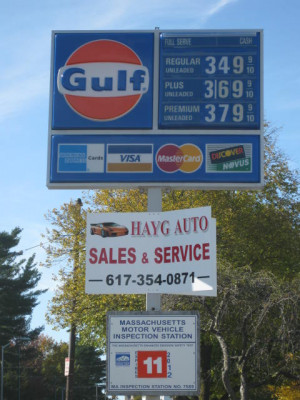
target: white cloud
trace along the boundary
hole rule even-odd
[[[14,12],[14,23],[20,27],[11,33],[10,18],[6,19],[1,29],[3,41],[0,46],[1,54],[6,55],[6,63],[0,65],[0,75],[5,78],[0,85],[0,121],[14,116],[27,109],[36,101],[43,97],[47,97],[49,92],[50,48],[51,30],[100,30],[153,29],[158,25],[162,29],[181,28],[190,29],[201,28],[201,24],[230,4],[238,0],[181,0],[154,0],[150,1],[132,0],[122,0],[74,2],[60,2],[59,7],[55,7],[55,2],[46,1],[39,3],[29,3],[28,7]]]
[[[14,116],[14,114],[21,110],[25,110],[35,101],[39,98],[48,94],[49,77],[46,71],[39,74],[31,76],[25,78],[27,79],[21,79],[22,75],[18,76],[18,79],[8,86],[0,91],[0,121],[9,117]]]
[[[231,3],[233,3],[237,1],[238,0],[220,0],[218,1],[213,3],[208,9],[206,13],[207,18],[214,15],[215,14],[219,12],[225,7]]]
[[[94,29],[154,29],[157,25],[162,29],[175,29],[180,27],[182,29],[200,29],[202,23],[207,21],[208,18],[212,17],[217,13],[230,4],[239,0],[187,0],[183,2],[182,0],[154,0],[150,1],[130,0],[117,0],[109,3],[111,7],[103,9],[103,3],[98,3],[98,9],[91,21]]]

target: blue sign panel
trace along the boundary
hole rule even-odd
[[[105,184],[113,185],[121,181],[129,183],[162,184],[175,183],[192,184],[223,183],[234,184],[247,183],[258,184],[261,178],[260,173],[260,137],[256,135],[189,135],[182,134],[174,136],[162,135],[155,137],[151,135],[145,135],[141,137],[130,135],[88,135],[84,136],[72,135],[53,135],[52,142],[50,182],[55,183],[63,183],[68,182],[82,184],[82,183]]]
[[[51,130],[94,129],[152,129],[153,89],[153,65],[154,37],[153,33],[55,33],[53,41],[52,101]]]
[[[256,32],[195,32],[185,33],[160,33],[160,69],[159,92],[159,129],[176,129],[255,130],[260,129],[261,123],[260,82],[261,62],[260,58],[261,46],[261,32]]]
[[[52,57],[48,165],[48,188],[82,188],[160,186],[175,188],[261,188],[263,184],[263,174],[262,31],[257,30],[225,31],[201,31],[197,30],[163,31],[156,29],[152,31],[120,31],[72,32],[58,31],[52,33]]]

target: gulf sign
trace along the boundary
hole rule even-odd
[[[52,129],[107,129],[111,128],[152,129],[152,112],[153,58],[153,35],[145,33],[141,36],[134,33],[123,34],[113,33],[99,34],[83,33],[55,33],[53,53],[55,61],[52,73]]]

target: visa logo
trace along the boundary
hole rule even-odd
[[[121,161],[122,163],[131,162],[141,162],[141,156],[139,155],[130,154],[126,154],[124,155],[120,155]]]
[[[85,97],[117,97],[143,94],[148,91],[149,83],[149,72],[147,68],[142,65],[124,63],[108,62],[96,62],[92,63],[83,63],[67,65],[59,69],[57,77],[57,84],[58,90],[61,94]]]

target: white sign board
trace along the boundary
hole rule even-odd
[[[86,270],[86,292],[90,294],[169,293],[208,296],[216,296],[216,221],[211,216],[211,207],[206,207],[192,209],[153,213],[115,213],[87,214]]]
[[[199,316],[196,311],[186,312],[173,312],[123,312],[108,312],[107,320],[107,393],[113,395],[136,395],[140,394],[147,395],[177,395],[181,394],[190,395],[195,395],[199,393],[199,367],[200,339]]]

